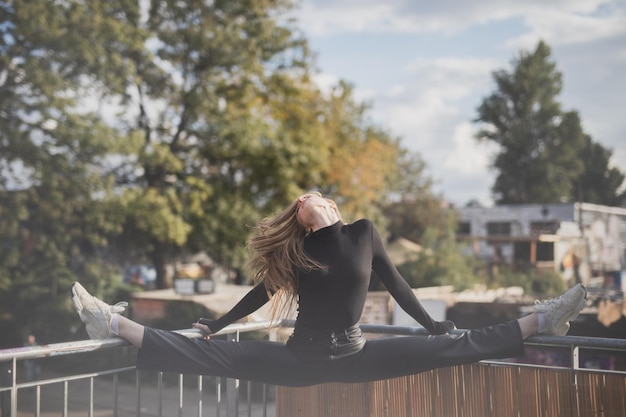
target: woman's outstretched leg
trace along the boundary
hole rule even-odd
[[[116,316],[119,321],[118,336],[125,339],[130,343],[138,348],[142,348],[143,343],[144,331],[145,330],[144,326],[138,323],[118,314],[114,316],[112,320],[116,320]]]
[[[143,343],[144,326],[120,315],[129,303],[123,302],[112,305],[107,304],[88,293],[80,283],[76,282],[71,287],[73,304],[86,328],[87,332],[91,339],[104,339],[118,336],[126,340],[135,346],[141,348]]]
[[[285,385],[313,385],[324,381],[323,375],[318,366],[309,366],[303,376],[296,371],[304,366],[289,350],[284,343],[254,340],[237,343],[223,340],[207,340],[199,338],[189,338],[175,332],[148,328],[121,315],[126,307],[125,303],[110,305],[89,294],[79,283],[74,283],[71,290],[73,303],[91,339],[100,339],[121,337],[140,349],[137,359],[137,368],[180,373],[220,376]]]
[[[559,297],[534,306],[534,312],[522,318],[497,325],[470,330],[457,334],[448,334],[433,336],[414,336],[368,340],[362,352],[349,358],[333,367],[331,379],[343,382],[360,382],[378,379],[390,378],[417,373],[436,368],[475,362],[481,360],[517,357],[523,355],[524,345],[523,339],[535,334],[565,335],[569,327],[569,321],[575,320],[585,303],[586,293],[585,288],[579,285],[572,288]]]

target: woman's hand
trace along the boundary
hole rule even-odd
[[[432,334],[439,335],[448,333],[452,330],[456,329],[455,323],[449,320],[444,320],[446,321],[441,321],[435,322],[435,328]]]
[[[203,334],[203,338],[209,341],[210,337],[210,335],[214,332],[210,329],[209,325],[213,320],[202,318],[200,318],[197,322],[192,324],[192,328],[199,329]]]

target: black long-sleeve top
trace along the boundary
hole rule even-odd
[[[360,319],[367,295],[370,278],[373,270],[391,295],[406,312],[431,333],[440,334],[451,329],[443,323],[434,321],[421,305],[408,284],[399,273],[389,258],[383,246],[382,241],[373,223],[365,218],[351,224],[345,224],[341,221],[313,232],[305,238],[304,247],[305,252],[325,267],[311,271],[298,271],[298,311],[296,323],[316,330],[343,329],[356,324]],[[261,282],[249,292],[227,313],[218,320],[204,322],[215,332],[255,311],[269,301],[265,285]]]

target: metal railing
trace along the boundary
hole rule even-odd
[[[207,378],[201,376],[187,377],[178,374],[175,391],[166,388],[163,372],[156,372],[156,383],[144,383],[150,371],[139,371],[133,366],[129,366],[33,381],[24,381],[18,377],[19,363],[23,361],[83,354],[131,346],[125,340],[118,338],[99,340],[87,340],[38,346],[0,350],[0,364],[10,380],[8,386],[0,386],[0,392],[4,407],[2,416],[18,417],[18,393],[28,393],[31,401],[30,414],[26,414],[20,411],[20,415],[32,415],[39,417],[42,413],[42,388],[60,386],[55,394],[60,407],[61,416],[67,417],[72,415],[70,384],[76,381],[80,384],[73,387],[79,402],[82,406],[80,415],[85,415],[85,407],[89,417],[93,417],[97,385],[102,389],[103,383],[96,383],[106,377],[112,377],[112,384],[106,388],[110,395],[108,407],[114,417],[123,415],[188,416],[198,416],[209,415],[233,417],[242,415],[252,417],[273,415],[271,404],[268,400],[269,387],[261,383],[259,405],[254,406],[252,397],[253,383],[246,382],[247,397],[244,405],[240,406],[242,399],[239,394],[242,388],[239,381],[231,379],[215,377],[209,380],[216,387],[212,394],[205,387]],[[211,336],[225,335],[228,340],[238,341],[241,333],[263,330],[279,327],[280,323],[263,322],[257,322],[231,325]],[[201,332],[193,328],[175,331],[191,338],[202,337]],[[121,397],[128,396],[129,387],[133,389],[134,401],[126,401],[126,406],[122,405]],[[128,402],[134,402],[134,410],[128,410]],[[210,396],[214,405],[209,405],[204,401]],[[133,378],[134,373],[134,387],[126,381]],[[187,386],[190,381],[194,384],[191,389]],[[169,391],[167,398],[165,391]],[[146,393],[149,388],[152,392]]]
[[[109,393],[106,407],[112,416],[133,415],[156,415],[201,416],[210,415],[232,417],[243,415],[265,417],[274,413],[268,393],[272,388],[262,384],[261,399],[255,402],[252,397],[253,388],[249,382],[243,389],[238,380],[215,378],[206,384],[206,377],[178,375],[175,389],[164,383],[164,373],[156,373],[156,383],[146,381],[148,371],[139,371],[133,366],[129,366],[32,381],[23,381],[18,376],[18,364],[22,361],[81,354],[130,346],[122,339],[101,340],[91,340],[0,350],[0,364],[10,375],[11,382],[0,387],[0,396],[10,400],[10,414],[3,414],[17,417],[20,395],[27,392],[32,398],[32,406],[28,414],[21,411],[19,415],[33,415],[39,417],[42,413],[43,388],[58,387],[61,416],[66,417],[73,415],[72,404],[73,393],[77,392],[83,407],[80,415],[84,415],[85,407],[89,417],[95,415],[94,406],[102,406],[102,399],[95,400],[103,389]],[[581,349],[601,350],[611,352],[626,352],[626,340],[587,337],[559,336],[532,336],[524,342],[528,345],[557,347],[567,349],[571,357],[570,366],[575,384],[576,371],[581,370],[580,353]],[[231,325],[214,335],[225,335],[230,340],[239,340],[240,333],[294,326],[294,320],[284,320],[273,323],[266,321]],[[385,325],[361,324],[364,333],[388,335],[427,335],[426,331],[420,328]],[[196,328],[176,331],[188,337],[202,337]],[[134,404],[134,410],[128,410],[128,396]],[[204,387],[215,383],[215,391],[211,392]],[[514,363],[510,366],[537,366],[535,365]],[[624,371],[608,371],[604,372],[626,375]],[[128,382],[134,372],[134,387]],[[241,391],[247,391],[247,398],[242,398]],[[504,363],[499,361],[484,361],[484,363]],[[102,380],[112,378],[111,384]],[[464,331],[455,329],[456,334]],[[129,389],[134,392],[130,396]]]

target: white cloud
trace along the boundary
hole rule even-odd
[[[591,42],[602,39],[614,37],[626,34],[626,16],[611,16],[607,17],[587,16],[556,10],[551,9],[547,10],[534,10],[525,14],[524,20],[530,31],[506,42],[507,46],[514,49],[530,49],[541,39],[552,45],[575,44]]]
[[[461,123],[455,127],[452,140],[453,146],[443,162],[443,166],[446,170],[454,172],[457,175],[481,175],[486,175],[490,161],[491,147],[486,143],[479,143],[474,137],[475,127],[469,123]]]
[[[410,0],[387,2],[376,0],[310,0],[303,1],[300,9],[297,13],[303,28],[309,33],[316,36],[329,36],[341,33],[369,32],[408,33],[442,32],[448,34],[458,33],[469,26],[508,19],[549,15],[553,17],[590,14],[595,12],[601,7],[615,2],[608,0],[552,0],[548,2],[544,0],[527,0],[523,2],[512,0],[483,0],[479,2],[462,2],[450,0],[442,0],[435,2],[427,0],[418,1]],[[598,27],[604,25],[604,18],[586,20],[585,28],[593,27],[592,33],[596,32]],[[571,23],[566,18],[558,18],[556,22]],[[612,18],[608,19],[617,24],[619,20]]]
[[[476,115],[471,113],[474,97],[483,91],[487,91],[490,80],[490,72],[496,64],[490,60],[445,58],[432,60],[417,60],[410,63],[406,67],[411,79],[410,84],[404,85],[395,84],[391,90],[381,92],[373,98],[373,112],[376,119],[391,127],[393,131],[403,137],[404,142],[408,147],[421,152],[429,152],[431,145],[441,145],[452,140],[455,125],[470,120]],[[468,108],[467,103],[468,99],[472,104]]]
[[[448,200],[458,205],[463,205],[474,198],[484,205],[491,205],[493,201],[489,191],[494,179],[494,173],[490,168],[492,157],[497,148],[494,144],[479,142],[474,138],[475,127],[466,121],[455,126],[451,146],[441,164],[441,186]]]

